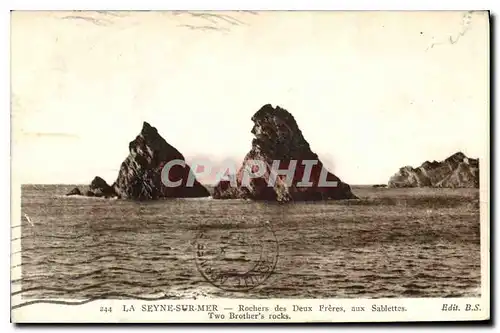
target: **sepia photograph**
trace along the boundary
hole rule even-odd
[[[484,11],[11,11],[11,136],[12,200],[11,243],[11,314],[13,321],[158,321],[164,317],[146,317],[158,312],[189,316],[181,321],[330,321],[333,312],[354,316],[345,321],[362,321],[360,312],[393,314],[407,312],[411,318],[413,302],[438,299],[432,315],[489,316],[490,14]],[[311,320],[303,312],[317,313]]]

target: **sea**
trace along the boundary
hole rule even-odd
[[[13,221],[11,229],[21,228],[20,237],[10,239],[21,244],[21,251],[11,255],[11,267],[17,278],[12,278],[11,293],[24,301],[57,299],[86,300],[100,298],[127,299],[265,298],[388,298],[463,297],[480,296],[480,245],[478,191],[474,189],[455,190],[435,189],[396,190],[366,187],[352,189],[362,200],[351,200],[279,204],[241,200],[185,199],[169,199],[149,202],[70,196],[64,196],[75,185],[23,185],[19,221]],[[226,281],[213,272],[223,272],[238,277],[251,271],[262,257],[267,258],[268,268],[249,281],[235,279]]]

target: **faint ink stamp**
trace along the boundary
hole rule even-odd
[[[195,244],[195,261],[198,270],[205,279],[213,285],[221,289],[231,291],[248,291],[264,283],[272,274],[277,264],[279,249],[277,238],[269,223],[262,223],[251,228],[242,228],[237,226],[229,228],[204,228],[198,233]]]

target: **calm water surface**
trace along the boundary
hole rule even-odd
[[[208,297],[267,298],[339,298],[442,297],[479,296],[480,276],[479,209],[469,201],[478,193],[451,191],[448,201],[446,194],[436,199],[420,191],[405,193],[402,199],[380,189],[366,189],[357,195],[370,199],[352,204],[346,202],[306,203],[287,205],[268,204],[234,200],[180,199],[144,203],[93,198],[64,197],[70,187],[53,185],[37,186],[23,186],[21,215],[28,214],[33,224],[22,218],[21,261],[13,261],[12,266],[21,271],[21,278],[13,281],[12,295],[21,295],[23,300],[36,298],[65,299],[156,297],[177,298]],[[233,292],[220,289],[209,283],[200,273],[195,263],[197,234],[204,228],[215,234],[231,237],[233,231],[245,236],[247,245],[262,243],[260,231],[263,225],[269,225],[274,232],[279,248],[277,264],[273,272],[263,284],[249,291]],[[251,264],[252,250],[241,249],[220,261],[234,268]]]

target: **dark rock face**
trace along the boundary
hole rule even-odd
[[[431,162],[427,161],[423,163],[420,167],[414,168],[410,166],[406,166],[400,169],[389,181],[389,187],[436,187],[459,188],[467,187],[468,188],[479,188],[479,160],[467,157],[462,152],[458,152],[440,162],[435,161]]]
[[[75,188],[71,190],[71,191],[66,194],[66,196],[77,195],[82,195],[82,194],[78,187],[75,187]]]
[[[122,162],[117,179],[112,186],[112,191],[120,198],[140,200],[147,200],[171,197],[207,197],[210,195],[207,189],[200,184],[195,178],[181,153],[163,139],[156,129],[146,122],[144,122],[141,132],[134,140],[129,143],[129,156]],[[180,184],[175,187],[166,186],[162,181],[162,172],[164,165],[175,160],[182,161],[184,165],[173,165],[166,175],[171,182],[177,182]],[[98,181],[98,187],[107,190],[105,183]]]
[[[112,197],[137,200],[151,200],[169,197],[173,198],[188,197],[210,197],[209,191],[196,180],[190,168],[185,162],[183,155],[177,150],[166,142],[157,131],[157,129],[144,122],[141,132],[129,145],[130,154],[122,163],[117,179],[110,187],[104,179],[98,176],[93,179],[87,190],[83,190],[85,196],[110,198]],[[177,159],[179,163],[171,167],[170,171],[166,174],[171,182],[179,182],[178,186],[166,186],[162,181],[162,172],[164,165]],[[66,195],[82,195],[82,191],[76,188],[71,191]]]
[[[279,107],[274,108],[268,104],[262,107],[252,118],[254,126],[251,132],[255,135],[250,152],[245,157],[242,165],[233,180],[221,180],[214,189],[213,198],[221,199],[239,198],[283,202],[334,199],[358,199],[352,193],[349,185],[345,184],[337,177],[326,170],[316,154],[311,151],[308,143],[303,136],[293,116],[287,111]],[[259,178],[252,178],[248,176],[248,172],[256,172],[253,161],[259,161],[264,163],[265,171]],[[289,176],[280,173],[275,178],[273,170],[286,170],[290,167],[291,171],[294,164],[297,166]],[[309,166],[310,174],[308,178],[308,163],[315,164]],[[325,180],[331,184],[328,185],[319,180]],[[311,182],[306,187],[304,182]],[[275,181],[270,181],[272,177]]]

